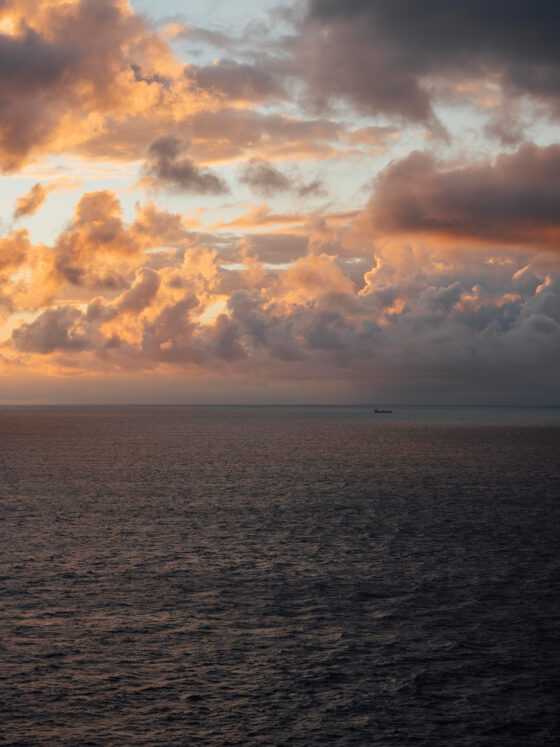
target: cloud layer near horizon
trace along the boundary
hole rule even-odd
[[[560,362],[560,143],[540,137],[539,121],[553,132],[558,114],[560,58],[551,32],[557,14],[550,3],[519,3],[513,12],[500,2],[341,2],[317,0],[275,12],[263,26],[236,36],[186,23],[157,28],[124,0],[6,1],[0,4],[0,68],[5,92],[0,103],[0,167],[12,174],[54,156],[80,158],[89,163],[128,162],[138,170],[134,188],[140,193],[134,217],[124,218],[122,195],[105,186],[76,195],[72,214],[54,236],[37,241],[25,221],[38,221],[65,185],[60,181],[36,181],[22,194],[14,194],[9,223],[0,241],[0,311],[4,325],[0,365],[5,382],[42,372],[46,378],[91,377],[119,390],[118,377],[156,377],[163,394],[167,381],[212,382],[217,400],[225,383],[259,382],[273,399],[317,386],[321,397],[373,399],[380,392],[413,400],[492,398],[497,393],[557,399]],[[449,125],[466,106],[483,124],[474,147]],[[212,63],[183,58],[179,45],[195,42],[225,55]],[[166,200],[198,199],[198,210],[169,209]]]

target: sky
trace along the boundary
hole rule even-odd
[[[159,0],[0,0],[0,403],[255,403],[560,404],[560,48],[557,42],[560,7],[546,0],[303,0],[281,3],[271,0]]]

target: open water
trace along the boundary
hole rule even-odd
[[[0,408],[0,743],[4,745],[392,745],[524,747],[556,744],[559,731],[560,621],[560,410],[396,408],[392,415],[374,415],[372,408],[92,407],[88,408]]]

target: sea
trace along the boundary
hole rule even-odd
[[[459,747],[551,747],[560,735],[560,408],[391,407],[393,413],[375,413],[373,407],[283,407],[132,406],[128,407],[0,407],[0,744],[17,746],[238,745],[403,745]]]

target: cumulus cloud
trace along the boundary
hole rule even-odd
[[[57,351],[76,352],[85,350],[89,345],[87,337],[80,332],[78,323],[81,318],[81,314],[77,309],[69,307],[61,307],[53,309],[47,309],[32,323],[22,325],[13,332],[12,337],[16,350],[29,353],[48,354]]]
[[[155,214],[153,206],[139,207],[135,221],[124,225],[117,200],[107,192],[89,194],[77,204],[72,224],[43,254],[52,258],[51,273],[59,266],[60,254],[71,249],[72,265],[90,302],[81,306],[64,297],[65,274],[60,279],[50,306],[39,310],[35,319],[17,325],[2,350],[29,365],[41,366],[41,360],[71,363],[76,371],[167,370],[216,375],[304,381],[319,378],[367,388],[367,380],[388,386],[395,381],[419,391],[439,391],[443,382],[498,390],[504,376],[515,388],[537,384],[550,388],[560,369],[560,265],[556,253],[539,253],[521,246],[513,251],[489,245],[476,253],[458,248],[453,252],[397,239],[374,246],[375,255],[358,260],[319,250],[320,235],[255,235],[243,240],[238,249],[237,266],[224,266],[217,252],[196,244],[171,214]],[[13,273],[32,271],[37,252],[22,229],[0,245],[0,267],[6,288],[18,286]],[[159,255],[152,267],[148,248],[156,244],[157,226],[177,241],[183,231],[183,249]],[[115,275],[115,260],[121,268],[120,287],[99,284],[99,278]],[[204,316],[218,304],[216,316]],[[360,240],[373,247],[363,232]]]
[[[160,285],[160,279],[159,275],[155,270],[148,268],[142,268],[136,272],[136,278],[132,286],[120,297],[116,301],[114,305],[117,313],[138,313],[148,307],[156,295]]]
[[[188,226],[179,215],[158,210],[151,202],[138,207],[135,220],[128,225],[123,221],[121,204],[112,192],[101,190],[82,195],[75,207],[72,219],[50,246],[32,244],[26,229],[21,229],[0,240],[0,276],[4,267],[6,274],[0,297],[19,309],[35,309],[56,296],[68,292],[72,298],[78,293],[84,294],[87,300],[92,292],[117,293],[128,287],[136,272],[145,265],[146,252],[167,243],[172,256],[191,241]],[[170,260],[159,253],[151,258],[153,262]]]
[[[403,247],[403,261],[393,247],[377,259],[364,287],[359,292],[331,256],[308,255],[291,262],[288,270],[265,277],[237,271],[243,286],[229,292],[223,313],[202,324],[198,316],[217,293],[226,270],[214,265],[215,272],[201,285],[191,273],[187,289],[172,279],[182,268],[141,271],[115,302],[92,301],[86,312],[74,307],[58,307],[42,312],[34,322],[21,325],[11,334],[15,354],[50,358],[63,352],[78,368],[106,370],[153,369],[159,367],[241,377],[248,374],[266,379],[286,378],[293,380],[325,379],[363,387],[368,380],[386,388],[392,381],[411,390],[439,392],[448,382],[481,391],[486,387],[498,390],[504,380],[513,386],[530,386],[538,381],[550,388],[560,368],[560,266],[553,270],[537,258],[524,265],[525,258],[499,264],[489,255],[457,267],[440,257],[427,267],[421,250],[413,257]]]
[[[200,91],[184,76],[183,69],[165,39],[150,28],[143,16],[133,12],[127,0],[72,0],[62,3],[54,2],[30,3],[20,0],[3,6],[0,14],[10,20],[11,30],[0,33],[0,63],[3,93],[0,103],[0,167],[7,171],[14,170],[33,155],[48,152],[77,152],[114,157],[136,159],[157,134],[162,134],[175,123],[187,121],[197,109],[212,106],[210,93]]]
[[[65,154],[142,163],[138,187],[152,191],[150,202],[140,203],[128,219],[116,194],[104,188],[82,194],[59,235],[41,244],[22,227],[0,238],[0,313],[3,330],[0,368],[96,373],[151,372],[162,377],[192,375],[200,380],[285,382],[334,382],[342,393],[388,391],[436,393],[448,391],[556,391],[560,367],[560,144],[542,145],[553,130],[535,127],[536,111],[549,117],[558,112],[560,59],[555,36],[558,14],[552,3],[455,2],[396,0],[313,0],[275,13],[283,32],[261,39],[255,26],[240,40],[221,32],[187,26],[158,32],[124,0],[6,0],[0,3],[0,120],[0,167],[9,171],[31,161],[43,175],[42,155]],[[212,198],[229,192],[219,170],[229,160],[242,184],[265,198],[268,204],[228,203],[211,212],[207,205],[185,215],[157,208],[172,192]],[[448,106],[466,102],[484,109],[483,144],[474,160],[466,138],[468,121],[455,140]],[[168,41],[180,38],[224,50],[223,58],[210,65],[179,60]],[[40,182],[16,200],[13,218],[19,222],[37,212],[54,185]],[[446,142],[428,141],[437,152],[410,151],[429,131],[443,133],[436,110],[451,128]],[[322,194],[331,178],[332,204],[311,210],[303,198]],[[331,159],[317,180],[297,160]],[[369,202],[358,189],[367,180],[374,187]],[[522,142],[529,131],[541,143]],[[510,151],[496,155],[498,144]]]

